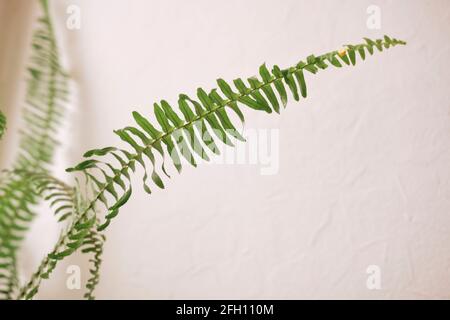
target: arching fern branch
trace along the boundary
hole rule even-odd
[[[158,188],[164,188],[163,175],[169,177],[165,168],[168,156],[176,170],[182,172],[182,158],[192,165],[196,167],[196,158],[209,159],[208,154],[219,152],[215,141],[221,141],[228,145],[233,145],[233,140],[244,140],[232,123],[229,116],[230,111],[234,112],[243,123],[244,116],[240,109],[243,106],[259,111],[270,113],[274,111],[278,113],[286,106],[289,92],[296,101],[307,97],[306,74],[314,74],[331,66],[339,68],[345,65],[355,65],[358,54],[363,61],[376,50],[381,51],[405,42],[386,36],[382,39],[374,40],[366,39],[364,44],[348,45],[343,49],[318,56],[311,55],[307,59],[288,69],[281,69],[275,65],[270,71],[264,64],[259,69],[260,77],[251,77],[246,84],[241,78],[233,81],[234,87],[222,79],[217,80],[218,88],[207,93],[202,87],[197,90],[197,98],[191,98],[184,94],[179,95],[177,112],[165,99],[154,105],[154,111],[159,128],[139,113],[132,112],[136,124],[114,132],[131,148],[127,150],[114,147],[92,150],[84,154],[87,159],[67,172],[81,172],[87,180],[93,182],[94,196],[59,240],[55,248],[43,261],[28,284],[22,289],[20,298],[32,298],[38,289],[35,280],[48,275],[54,268],[57,262],[74,253],[88,237],[89,231],[94,226],[99,232],[103,231],[117,215],[120,209],[129,199],[132,193],[131,176],[135,171],[138,164],[145,172],[143,179],[144,189],[150,193],[151,189],[149,178]],[[100,202],[108,213],[102,217],[98,216],[96,207]],[[161,169],[156,165],[158,157],[163,158]]]
[[[30,62],[28,68],[26,99],[23,114],[24,123],[19,144],[18,154],[12,171],[47,172],[52,161],[57,143],[55,139],[59,124],[62,118],[67,94],[67,79],[61,67],[47,0],[40,0],[41,7],[43,14],[39,20],[33,35]],[[35,215],[32,208],[38,203],[38,199],[31,190],[26,176],[15,175],[10,179],[0,182],[0,299],[13,297],[16,286],[16,251],[20,246],[26,231]]]

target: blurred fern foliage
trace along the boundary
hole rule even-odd
[[[0,139],[1,139],[3,135],[5,130],[6,130],[6,118],[4,114],[0,111]]]
[[[299,101],[308,97],[307,82],[311,77],[327,69],[353,66],[378,52],[407,43],[388,36],[376,40],[366,39],[360,44],[345,46],[341,49],[318,55],[311,55],[288,68],[261,65],[257,75],[246,79],[238,78],[232,81],[217,79],[216,88],[209,90],[199,87],[195,96],[180,94],[175,104],[163,99],[153,104],[153,115],[132,112],[133,124],[115,131],[123,146],[110,146],[88,151],[84,154],[85,160],[66,171],[77,175],[72,186],[51,175],[51,166],[58,143],[56,139],[64,114],[69,92],[68,77],[61,64],[51,16],[47,0],[39,0],[42,16],[37,22],[32,41],[32,52],[27,69],[27,88],[23,113],[23,125],[16,158],[12,168],[3,171],[0,180],[0,299],[32,299],[38,291],[43,280],[48,279],[59,262],[78,251],[88,255],[91,265],[84,298],[94,299],[94,290],[100,279],[100,268],[105,237],[104,232],[132,196],[132,180],[139,166],[142,170],[142,186],[149,195],[155,188],[164,189],[166,179],[170,178],[168,167],[173,166],[179,173],[185,165],[197,166],[199,160],[208,160],[220,153],[219,144],[232,146],[237,142],[246,140],[235,127],[244,123],[244,109],[268,113],[282,113],[290,98]],[[36,207],[41,202],[48,202],[61,226],[61,234],[52,251],[44,257],[35,272],[25,281],[19,278],[17,255],[27,231],[37,214]],[[5,116],[0,112],[0,137],[6,126]]]

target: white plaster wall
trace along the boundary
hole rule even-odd
[[[254,75],[262,62],[288,66],[312,53],[323,53],[360,40],[363,36],[376,37],[388,34],[408,41],[408,46],[391,49],[351,68],[325,71],[309,78],[309,98],[301,103],[291,102],[281,116],[247,112],[247,128],[279,129],[279,173],[263,177],[256,166],[209,165],[195,169],[187,168],[150,197],[140,190],[140,177],[136,179],[133,198],[108,230],[101,284],[98,288],[98,298],[164,299],[169,298],[370,298],[450,298],[450,92],[450,53],[448,41],[450,34],[450,4],[448,0],[420,1],[363,1],[357,0],[337,1],[265,0],[231,1],[61,0],[55,4],[61,36],[79,94],[69,119],[65,136],[66,146],[62,157],[68,166],[78,161],[86,149],[119,143],[111,130],[132,124],[131,110],[149,114],[154,101],[164,98],[174,103],[179,92],[194,93],[198,86],[213,87],[217,76],[230,80],[236,77]],[[38,222],[25,248],[28,273],[56,235],[56,226]],[[80,294],[65,289],[64,264],[53,279],[43,287],[41,298],[71,298]],[[71,31],[64,28],[65,10],[68,4],[78,4],[82,11],[82,30]],[[382,30],[368,30],[366,9],[371,3],[381,7]],[[368,290],[366,268],[377,264],[381,269],[382,290]],[[79,263],[77,257],[67,263]]]

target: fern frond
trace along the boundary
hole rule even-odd
[[[46,201],[53,210],[58,222],[69,222],[67,229],[84,230],[70,241],[64,242],[64,246],[71,249],[80,249],[81,253],[93,255],[88,261],[93,265],[89,270],[90,276],[86,284],[86,294],[83,296],[88,299],[95,299],[93,294],[100,277],[101,256],[103,252],[103,245],[105,241],[105,236],[96,230],[93,219],[83,224],[79,223],[72,224],[76,219],[81,211],[85,208],[87,201],[82,195],[81,189],[79,185],[75,188],[71,187],[58,179],[45,173],[19,172],[21,171],[7,172],[4,173],[11,175],[18,175],[28,177],[28,183],[32,186],[37,196]],[[43,279],[47,279],[56,266],[56,262],[47,256],[48,264],[47,269],[41,269],[41,274],[37,277],[33,277],[28,287],[21,289],[29,292],[24,299],[30,299],[37,291]],[[63,245],[56,247],[62,249]]]
[[[64,105],[67,98],[67,78],[60,64],[58,51],[47,1],[40,0],[43,15],[39,20],[33,35],[30,62],[28,68],[27,89],[23,116],[24,122],[20,140],[18,154],[12,171],[26,171],[38,173],[44,173],[48,171],[54,155],[57,142],[55,136],[64,112]],[[0,298],[11,298],[15,287],[15,254],[23,239],[24,234],[35,215],[32,208],[38,203],[38,199],[33,192],[26,176],[14,175],[14,177],[0,185],[0,275]]]
[[[31,188],[35,190],[34,194],[41,199],[49,203],[49,205],[53,210],[58,222],[62,222],[68,220],[68,218],[74,218],[73,215],[77,212],[76,207],[76,199],[77,193],[75,189],[62,181],[46,173],[37,173],[21,170],[16,170],[11,174],[23,177],[27,177],[27,180]]]
[[[240,78],[233,81],[233,85],[222,79],[217,80],[218,89],[213,89],[208,93],[202,88],[197,89],[197,98],[192,98],[184,94],[179,95],[177,112],[170,103],[164,100],[154,104],[154,113],[158,124],[153,124],[148,119],[137,112],[132,112],[136,125],[117,130],[115,134],[128,145],[128,149],[110,147],[88,151],[84,155],[87,159],[76,166],[67,170],[69,172],[81,172],[87,180],[92,182],[94,194],[86,208],[78,215],[76,220],[60,240],[54,249],[42,263],[33,278],[48,275],[57,263],[77,250],[88,236],[90,229],[95,226],[98,232],[103,231],[118,214],[120,209],[130,198],[132,193],[131,176],[139,165],[144,169],[143,183],[145,192],[151,193],[151,183],[160,188],[164,188],[163,176],[170,177],[166,171],[167,157],[178,172],[182,170],[182,158],[193,167],[197,165],[194,154],[208,161],[210,153],[219,154],[216,142],[232,145],[234,141],[245,140],[236,129],[229,116],[230,112],[236,113],[241,122],[245,121],[241,108],[246,107],[259,111],[280,113],[287,103],[289,94],[297,101],[307,97],[306,74],[314,74],[331,66],[339,68],[344,65],[356,65],[357,52],[363,61],[367,54],[372,55],[376,49],[380,51],[398,45],[406,43],[386,36],[382,39],[374,40],[366,39],[365,43],[346,46],[344,50],[330,52],[319,56],[312,55],[290,68],[281,69],[275,65],[270,71],[265,64],[260,67],[258,77],[247,78],[247,83]],[[22,292],[21,297],[32,298],[38,288],[28,285]],[[96,214],[96,204],[101,204],[106,210],[106,215],[102,218]],[[156,156],[163,159],[161,168],[156,167]]]
[[[58,221],[61,222],[71,219],[76,219],[76,217],[71,214],[77,211],[75,198],[77,194],[74,189],[63,182],[43,172],[33,172],[21,170],[9,171],[5,169],[2,173],[2,181],[6,181],[6,185],[10,185],[10,181],[15,181],[20,178],[21,179],[28,184],[29,197],[33,199],[41,199],[47,202],[54,212],[54,214]],[[20,222],[10,227],[21,231],[25,230],[27,226]]]
[[[86,287],[87,291],[83,298],[90,300],[95,300],[94,291],[100,279],[100,267],[102,262],[103,246],[106,240],[105,236],[100,233],[96,231],[94,226],[83,241],[81,248],[81,252],[85,254],[92,254],[92,258],[88,260],[93,266],[89,269],[90,277],[87,281]]]
[[[4,114],[0,111],[0,139],[1,139],[6,129],[6,118]]]
[[[243,123],[244,116],[240,108],[244,106],[255,110],[269,113],[282,111],[280,106],[286,107],[288,91],[296,101],[307,97],[306,73],[315,74],[331,65],[341,67],[340,61],[348,65],[356,65],[356,52],[360,53],[361,59],[365,59],[365,51],[372,55],[375,47],[380,51],[405,42],[385,36],[384,38],[373,41],[368,38],[364,44],[349,45],[342,51],[335,51],[319,56],[310,55],[305,61],[300,61],[296,66],[282,70],[275,65],[270,72],[264,63],[259,69],[259,77],[255,76],[248,79],[246,84],[240,77],[233,81],[235,89],[223,79],[217,79],[218,89],[213,89],[208,93],[202,88],[198,88],[196,99],[183,94],[179,95],[178,104],[178,112],[165,100],[154,104],[154,112],[159,128],[137,112],[132,113],[137,126],[123,128],[114,132],[131,148],[127,150],[112,147],[92,150],[83,155],[88,159],[73,168],[68,169],[69,172],[80,171],[96,181],[97,199],[101,201],[109,212],[105,217],[103,224],[99,226],[99,230],[103,230],[117,214],[120,207],[127,202],[131,194],[130,176],[138,164],[146,172],[143,179],[144,189],[151,194],[148,176],[158,188],[164,188],[163,175],[169,177],[165,168],[165,157],[169,156],[178,173],[182,170],[182,157],[195,168],[196,164],[194,153],[206,160],[208,156],[208,150],[218,154],[215,140],[232,146],[234,140],[245,141],[229,118],[230,111],[236,114]],[[159,154],[163,159],[163,166],[160,173],[155,164],[155,154]],[[101,159],[113,155],[114,163]],[[102,178],[96,179],[94,172]]]

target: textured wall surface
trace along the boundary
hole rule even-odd
[[[61,167],[77,162],[86,149],[118,143],[111,130],[132,124],[131,110],[149,114],[154,101],[164,98],[174,103],[179,92],[194,93],[198,86],[211,88],[219,76],[225,79],[254,75],[262,62],[288,66],[312,53],[324,53],[347,43],[359,42],[363,36],[376,37],[388,34],[408,41],[408,46],[391,49],[351,68],[327,70],[309,78],[309,98],[301,103],[291,102],[281,116],[248,112],[246,128],[279,129],[279,171],[276,175],[263,176],[256,165],[206,165],[196,169],[189,168],[169,181],[166,190],[154,192],[150,197],[140,190],[138,178],[133,198],[108,230],[101,283],[97,289],[99,298],[450,298],[450,68],[450,2],[446,0],[424,1],[306,1],[294,0],[272,1],[229,1],[63,0],[55,5],[61,36],[79,94],[68,118],[60,162]],[[36,224],[24,250],[24,273],[29,272],[51,245],[57,230],[48,217],[42,217]],[[62,265],[53,280],[44,285],[41,297],[74,297],[80,294],[64,287],[65,269]],[[78,4],[82,11],[81,30],[64,29],[67,4]],[[381,30],[371,30],[366,27],[367,7],[372,4],[381,7]],[[368,290],[366,269],[372,265],[380,266],[381,290]],[[69,264],[79,263],[76,257]]]

